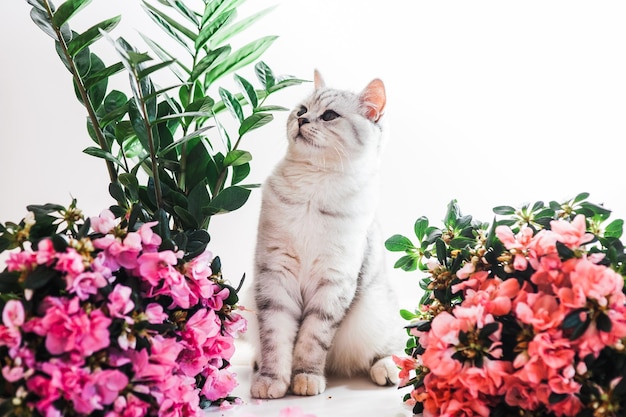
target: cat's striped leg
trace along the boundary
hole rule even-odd
[[[259,363],[252,378],[251,391],[251,396],[255,398],[280,398],[286,395],[291,378],[293,344],[297,333],[300,314],[300,309],[282,286],[278,285],[270,285],[265,281],[267,277],[260,275],[257,281],[265,284],[265,291],[272,291],[271,295],[264,295],[264,289],[257,290],[256,301],[258,312],[260,347]]]
[[[326,385],[325,372],[327,356],[338,328],[353,298],[344,294],[354,294],[354,286],[340,281],[334,282],[329,280],[326,285],[320,286],[313,297],[308,302],[303,313],[303,317],[296,343],[294,348],[293,363],[293,373],[291,387],[292,392],[297,395],[316,395],[324,392]]]

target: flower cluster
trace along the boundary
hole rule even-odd
[[[621,240],[623,220],[616,220],[603,227],[609,215],[608,210],[586,201],[587,193],[563,204],[525,206],[518,210],[504,205],[493,210],[507,216],[491,226],[461,215],[455,201],[450,204],[443,230],[428,226],[427,218],[419,218],[415,230],[421,246],[415,247],[399,234],[386,241],[390,250],[404,249],[408,253],[397,264],[407,270],[421,268],[429,274],[422,283],[426,292],[416,312],[402,311],[403,316],[410,321],[406,358],[396,358],[403,386],[413,386],[405,400],[425,416],[487,416],[494,415],[615,417],[626,415],[626,294],[624,286],[625,254]]]
[[[207,235],[194,247],[190,234],[178,237],[179,247],[157,233],[159,222],[118,219],[108,210],[83,222],[74,204],[68,210],[58,206],[33,206],[34,214],[20,223],[2,227],[4,243],[10,238],[19,244],[18,250],[9,252],[5,270],[0,276],[0,366],[2,375],[0,387],[0,414],[56,416],[71,415],[118,417],[163,416],[201,416],[201,407],[227,399],[237,383],[228,362],[234,352],[234,338],[247,327],[245,320],[233,310],[237,300],[236,291],[222,281],[219,260],[206,251]],[[54,214],[60,214],[66,229],[60,232]]]

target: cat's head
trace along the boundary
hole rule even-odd
[[[294,108],[287,119],[287,133],[289,141],[289,153],[291,158],[301,160],[325,168],[332,168],[367,157],[377,157],[380,151],[383,135],[381,122],[386,103],[386,96],[383,82],[379,79],[373,79],[359,94],[327,87],[318,71],[314,73],[314,92]]]

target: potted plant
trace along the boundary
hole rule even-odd
[[[497,217],[491,225],[462,214],[456,201],[450,202],[442,228],[430,225],[428,219],[421,217],[415,223],[416,245],[404,235],[395,235],[385,242],[389,250],[404,253],[395,266],[408,271],[422,270],[426,275],[420,283],[424,293],[416,311],[402,310],[402,316],[409,321],[406,357],[395,359],[400,369],[401,385],[412,389],[403,399],[418,413],[428,416],[622,416],[626,415],[626,290],[623,282],[626,272],[626,255],[622,241],[623,219],[610,220],[610,210],[588,201],[588,193],[582,193],[569,201],[525,205],[518,209],[507,205],[493,208]]]
[[[233,211],[245,204],[254,185],[243,182],[249,174],[252,155],[242,148],[242,137],[272,121],[274,112],[286,109],[268,102],[272,93],[303,81],[292,77],[278,77],[260,58],[276,37],[262,37],[234,50],[228,42],[267,13],[266,9],[238,21],[237,8],[241,1],[218,0],[193,3],[182,0],[144,1],[142,6],[159,28],[178,43],[180,50],[170,51],[143,34],[149,52],[142,51],[112,33],[122,17],[110,17],[78,32],[69,23],[90,1],[68,0],[55,7],[49,0],[28,0],[34,23],[53,39],[58,56],[69,72],[77,97],[87,112],[87,133],[94,143],[83,151],[104,161],[110,181],[108,192],[115,202],[98,215],[85,216],[74,200],[67,206],[48,204],[27,206],[29,214],[19,222],[0,224],[0,252],[8,252],[7,266],[0,275],[0,370],[0,415],[125,415],[200,415],[202,407],[227,401],[237,381],[228,364],[234,350],[233,339],[245,329],[245,320],[237,313],[238,289],[222,276],[220,259],[207,250],[211,216]],[[89,48],[104,39],[110,42],[119,55],[119,62],[106,63]],[[129,80],[129,93],[109,88],[109,79],[125,73]],[[161,87],[156,81],[160,71],[172,71],[178,83]],[[235,72],[255,62],[256,84]],[[234,77],[240,91],[231,91],[218,84],[227,76]],[[237,127],[228,129],[217,116],[230,113]]]

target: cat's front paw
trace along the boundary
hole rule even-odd
[[[294,395],[309,396],[317,395],[325,391],[326,386],[326,381],[324,375],[318,375],[306,373],[302,373],[294,375],[291,388]]]
[[[264,399],[270,399],[281,398],[285,396],[287,392],[288,386],[288,382],[278,379],[274,379],[270,377],[257,374],[254,374],[252,378],[251,389],[250,391],[253,398]]]
[[[398,369],[391,357],[386,357],[376,361],[370,370],[370,376],[373,382],[374,382],[378,385],[383,386],[393,385],[397,384],[399,380]]]

